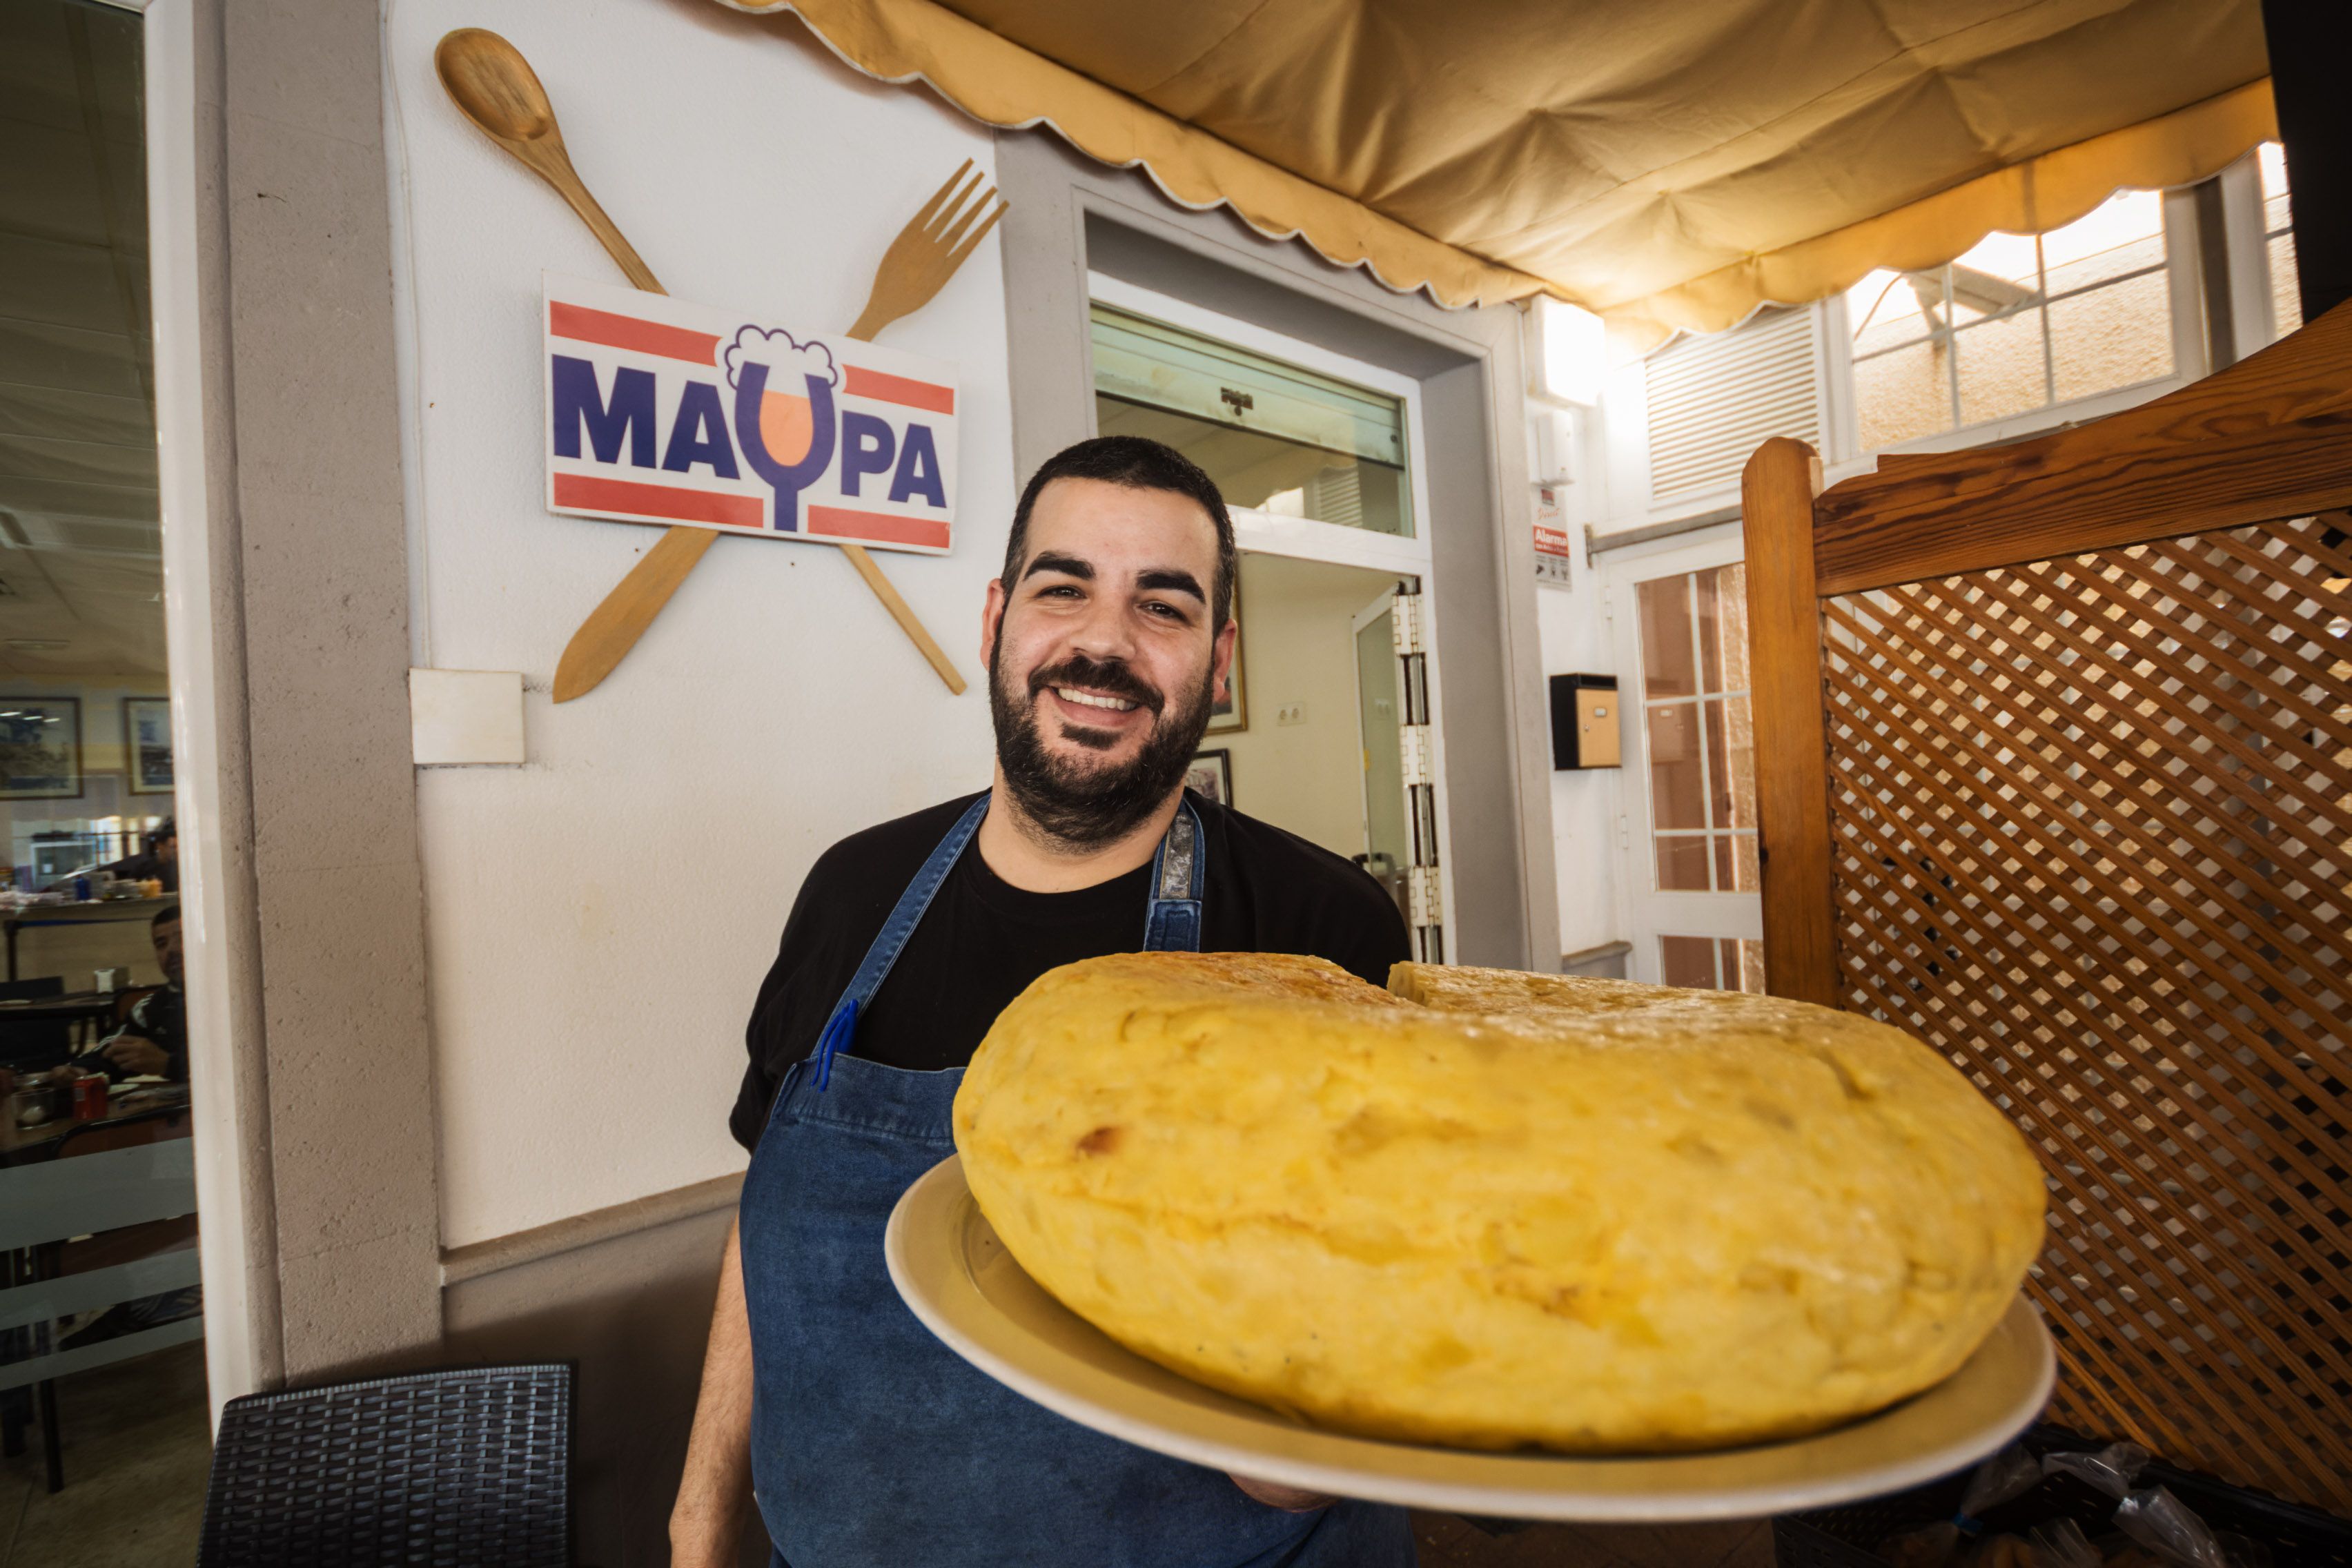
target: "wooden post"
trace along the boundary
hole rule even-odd
[[[1761,866],[1767,991],[1776,995],[1836,1007],[1839,1002],[1832,918],[1826,742],[1821,679],[1821,619],[1815,588],[1814,500],[1822,486],[1821,463],[1810,445],[1776,437],[1760,447],[1743,469],[1742,491]]]

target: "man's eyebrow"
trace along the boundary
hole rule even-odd
[[[1078,558],[1053,552],[1044,552],[1034,557],[1022,574],[1023,579],[1041,572],[1054,572],[1089,581],[1096,575],[1090,563]]]
[[[1188,594],[1205,604],[1208,598],[1194,575],[1180,569],[1161,568],[1144,571],[1138,575],[1137,587],[1148,591],[1175,591]]]

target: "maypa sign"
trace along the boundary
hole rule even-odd
[[[688,523],[772,536],[944,553],[950,546],[956,458],[956,390],[952,366],[845,339],[804,337],[762,321],[651,293],[548,275],[544,278],[548,505],[552,511],[651,523]]]

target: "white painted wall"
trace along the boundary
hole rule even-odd
[[[1624,931],[1617,888],[1620,874],[1618,824],[1622,769],[1553,771],[1551,782],[1561,952],[1572,953],[1622,939]],[[1570,483],[1561,489],[1565,525],[1576,544],[1568,586],[1541,585],[1538,595],[1542,667],[1546,677],[1565,673],[1620,674],[1598,571],[1584,555],[1585,526],[1610,517],[1611,478],[1596,414],[1575,415]]]
[[[793,20],[738,17],[701,0],[386,0],[390,136],[401,254],[394,281],[404,328],[415,653],[420,667],[523,671],[529,761],[523,767],[423,769],[418,783],[426,883],[444,1246],[468,1244],[725,1173],[743,1163],[724,1126],[743,1064],[742,1026],[796,889],[817,853],[846,833],[986,783],[992,744],[976,644],[982,590],[1000,561],[1013,502],[1003,300],[995,241],[985,242],[937,300],[880,340],[961,367],[958,544],[948,558],[877,555],[974,684],[952,699],[831,546],[722,538],[615,675],[585,698],[556,709],[546,689],[572,631],[656,536],[645,527],[549,515],[541,502],[540,271],[620,276],[562,201],[459,117],[432,75],[431,50],[446,29],[488,24],[522,49],[552,96],[576,168],[652,268],[677,295],[837,331],[856,317],[882,249],[962,159],[992,168],[992,137],[919,89],[877,86],[835,62]]]

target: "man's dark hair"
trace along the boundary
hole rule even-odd
[[[155,913],[151,921],[151,932],[158,931],[166,923],[178,923],[182,918],[181,906],[175,902]]]
[[[1061,479],[1096,479],[1131,489],[1164,490],[1191,498],[1209,514],[1217,538],[1217,562],[1211,605],[1211,634],[1222,629],[1230,615],[1238,567],[1237,550],[1231,519],[1218,487],[1207,473],[1177,450],[1160,442],[1134,436],[1106,436],[1079,442],[1053,456],[1034,472],[1019,500],[1009,537],[1002,578],[1009,595],[1022,565],[1029,521],[1037,497],[1050,482]]]

